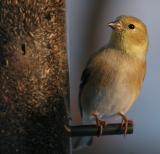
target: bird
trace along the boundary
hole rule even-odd
[[[97,128],[104,128],[107,122],[101,119],[103,117],[118,116],[122,118],[122,124],[125,128],[125,134],[126,134],[129,121],[126,115],[125,115],[133,105],[140,93],[146,72],[146,57],[149,43],[148,38],[148,34],[146,25],[142,21],[136,17],[123,15],[117,17],[114,21],[109,23],[108,26],[111,27],[112,31],[110,39],[108,45],[104,48],[93,54],[90,58],[82,74],[81,79],[79,94],[79,105],[82,123],[87,123],[91,122],[95,117]],[[93,141],[92,137],[79,137],[73,146],[73,149],[77,149],[91,145]]]

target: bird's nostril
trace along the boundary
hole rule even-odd
[[[111,22],[107,25],[110,27],[115,30],[120,30],[120,32],[123,28],[122,23],[118,21],[113,21],[115,22]]]

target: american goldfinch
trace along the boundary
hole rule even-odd
[[[131,107],[140,93],[146,70],[146,56],[148,45],[148,39],[147,30],[145,25],[142,21],[135,17],[122,15],[122,16],[117,17],[115,21],[108,24],[112,29],[112,32],[110,40],[107,47],[94,54],[89,60],[85,69],[83,72],[81,80],[79,96],[79,103],[82,120],[85,123],[89,123],[94,116],[96,119],[97,126],[100,127],[105,125],[104,121],[99,118],[105,116],[118,115],[122,117],[123,123],[125,127],[125,133],[127,132],[128,118],[124,115]],[[74,146],[74,148],[90,145],[92,141],[90,137],[79,138]]]

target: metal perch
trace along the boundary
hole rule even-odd
[[[95,125],[84,125],[70,126],[66,126],[65,124],[65,128],[68,136],[69,135],[70,137],[85,136],[97,136],[97,126]],[[107,124],[107,125],[103,130],[102,135],[118,135],[122,134],[123,136],[124,132],[124,128],[121,127],[121,123],[119,124],[114,123],[112,124]],[[128,129],[126,134],[133,134],[133,124],[131,123],[128,124]]]

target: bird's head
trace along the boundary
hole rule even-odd
[[[128,53],[130,55],[142,58],[145,58],[147,50],[148,44],[148,37],[147,30],[145,25],[142,21],[135,17],[130,16],[126,16],[122,15],[122,16],[117,17],[115,21],[111,22],[108,24],[112,29],[112,34],[110,42],[109,41],[109,46],[120,50],[124,52],[124,53]]]

